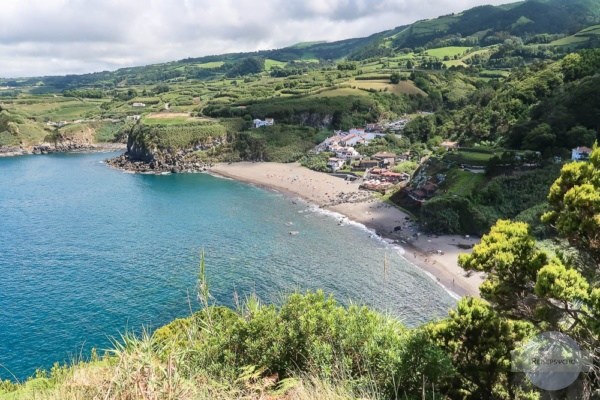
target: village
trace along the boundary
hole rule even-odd
[[[385,137],[390,131],[396,136],[400,137],[399,131],[408,123],[405,119],[381,124],[366,124],[364,128],[353,128],[347,131],[334,131],[334,135],[329,137],[312,150],[312,154],[320,154],[325,152],[332,153],[332,157],[328,158],[327,165],[331,172],[336,174],[342,170],[348,170],[352,172],[343,175],[347,180],[357,180],[361,174],[363,181],[360,187],[367,190],[376,191],[384,194],[397,185],[410,180],[410,174],[402,172],[395,172],[391,169],[398,163],[409,159],[410,153],[397,154],[383,151],[375,153],[369,157],[360,154],[355,147],[359,145],[367,146],[375,139]]]
[[[400,154],[386,151],[381,151],[368,156],[362,154],[355,148],[367,146],[374,140],[391,134],[399,138],[402,137],[401,133],[408,120],[401,119],[393,122],[366,124],[364,128],[353,128],[346,131],[339,130],[319,144],[311,152],[312,154],[331,153],[331,157],[327,158],[327,166],[331,173],[349,180],[362,179],[360,188],[385,194],[398,188],[407,186],[412,179],[414,183],[406,193],[414,201],[420,204],[427,199],[433,196],[446,179],[445,174],[438,174],[432,177],[418,176],[413,177],[408,173],[393,169],[399,163],[411,160],[411,152],[407,151]],[[580,146],[572,150],[571,161],[587,160],[592,151],[589,147]],[[463,151],[458,142],[445,140],[439,143],[439,148],[448,153]],[[458,166],[464,171],[476,174],[484,174],[487,168],[483,165],[470,165],[462,163]],[[523,159],[523,156],[515,153],[515,159],[519,161],[522,168],[539,168],[539,161],[529,162]],[[562,163],[562,158],[555,157],[554,163]],[[421,165],[427,157],[417,160]],[[538,159],[542,156],[539,152],[534,152]]]

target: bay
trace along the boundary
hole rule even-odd
[[[401,256],[401,249],[386,243],[358,224],[346,223],[339,225],[339,219],[297,199],[241,183],[204,174],[148,175],[128,174],[108,167],[101,161],[115,155],[97,153],[30,156],[0,159],[0,379],[25,378],[39,368],[48,368],[56,361],[62,362],[87,356],[92,347],[103,349],[110,347],[111,339],[126,331],[138,332],[143,327],[153,329],[175,318],[189,315],[198,305],[195,294],[200,252],[205,251],[210,289],[216,303],[232,306],[236,295],[241,299],[255,292],[265,302],[279,302],[282,296],[295,290],[322,289],[343,303],[365,304],[396,316],[409,326],[445,316],[456,300],[428,276]]]

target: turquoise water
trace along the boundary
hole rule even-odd
[[[367,303],[397,316],[410,326],[445,314],[456,302],[429,277],[401,257],[398,249],[379,240],[358,225],[338,226],[338,220],[294,199],[248,185],[203,174],[158,176],[126,174],[108,167],[101,162],[112,154],[64,154],[0,159],[0,378],[25,377],[39,367],[47,368],[55,361],[65,361],[88,353],[91,347],[108,348],[111,338],[124,331],[159,326],[175,318],[188,315],[197,305],[194,294],[200,252],[204,248],[212,294],[219,303],[231,305],[236,292],[241,297],[255,291],[265,301],[278,301],[282,294],[301,288],[323,288],[344,302]],[[388,259],[389,272],[384,278],[383,259]],[[300,232],[291,237],[291,230]]]

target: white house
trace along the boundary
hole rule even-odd
[[[134,102],[132,105],[132,107],[144,107],[147,105],[144,103],[138,102]]]
[[[345,163],[345,161],[341,159],[333,157],[328,159],[327,166],[333,170],[334,172],[343,167]]]
[[[592,149],[588,147],[582,146],[572,149],[572,160],[588,160],[592,152]]]
[[[347,147],[345,148],[341,148],[336,151],[336,157],[345,161],[358,158],[360,157],[360,154],[352,147]]]
[[[357,144],[362,138],[358,135],[353,133],[345,136],[340,140],[340,144],[344,146],[353,146]]]
[[[274,119],[272,118],[265,118],[265,120],[255,119],[253,121],[255,128],[258,128],[264,126],[270,126],[274,125]]]

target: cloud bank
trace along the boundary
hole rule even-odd
[[[506,3],[510,0],[218,0],[20,0],[3,2],[0,17],[0,77],[18,77],[93,72],[215,54],[280,48],[300,42],[322,40],[330,41],[365,36],[423,19],[460,11],[477,5]]]

